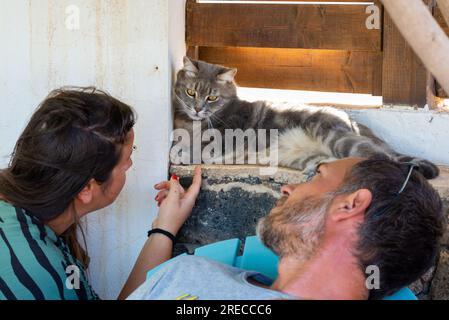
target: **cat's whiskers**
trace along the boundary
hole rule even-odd
[[[185,108],[193,112],[194,112],[194,109],[186,104],[178,95],[179,94],[175,93],[175,96],[180,103],[181,101],[181,103],[184,107]]]
[[[216,120],[220,122],[228,128],[231,128],[231,126],[226,123],[226,122],[216,115],[217,114],[212,113],[211,115],[212,119]]]
[[[214,129],[213,124],[210,118],[209,117],[205,118],[207,119],[208,127],[208,129]]]

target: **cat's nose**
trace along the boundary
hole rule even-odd
[[[203,109],[200,107],[196,107],[194,108],[197,113],[198,113]]]

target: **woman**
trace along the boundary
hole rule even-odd
[[[8,168],[0,171],[0,299],[99,299],[89,284],[86,272],[89,258],[75,237],[80,218],[113,203],[125,184],[127,170],[132,166],[131,154],[133,149],[135,114],[129,106],[100,91],[93,89],[59,90],[51,93],[34,114],[17,142]],[[186,193],[175,179],[158,184],[157,189],[162,190],[156,200],[162,202],[157,219],[152,223],[154,227],[122,291],[119,298],[125,298],[144,281],[146,272],[171,257],[173,238],[189,215],[199,192],[201,181],[201,173],[198,167],[191,187]]]

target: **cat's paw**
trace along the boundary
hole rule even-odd
[[[418,158],[404,156],[399,159],[397,159],[401,162],[408,162],[418,165],[417,170],[427,179],[433,179],[438,177],[440,173],[438,166],[431,162],[430,161]]]

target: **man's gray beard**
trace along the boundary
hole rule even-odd
[[[324,234],[327,211],[334,197],[335,196],[327,194],[321,197],[310,197],[305,199],[299,203],[289,204],[285,204],[278,208],[274,208],[269,215],[259,220],[257,227],[257,234],[263,243],[281,258],[288,256],[302,262],[310,260],[315,254],[320,244]]]

